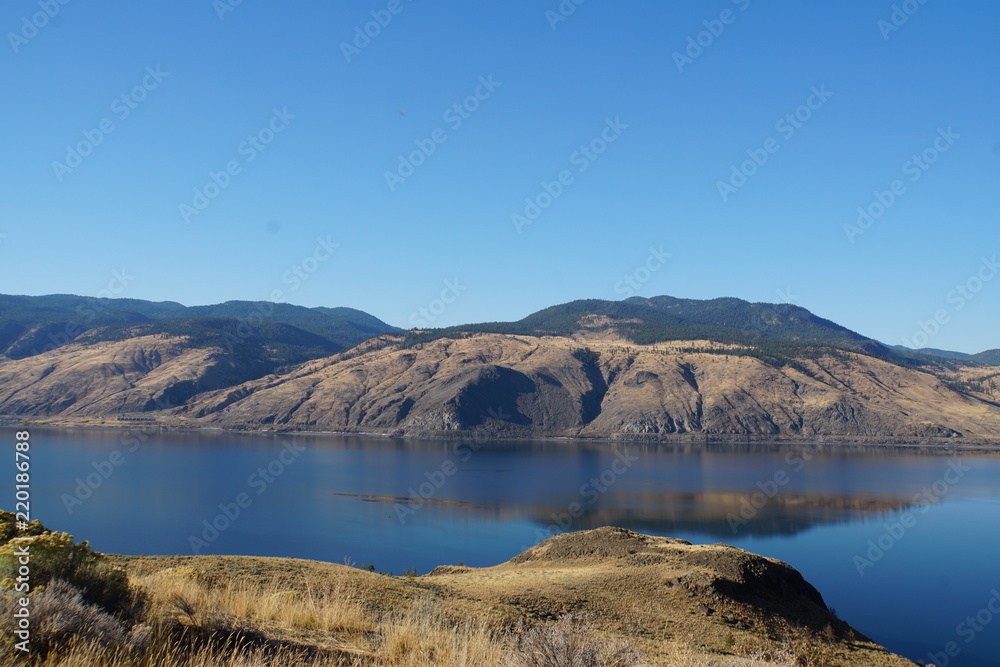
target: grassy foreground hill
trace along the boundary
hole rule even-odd
[[[325,665],[341,667],[775,667],[913,667],[912,663],[879,647],[828,610],[821,595],[790,566],[721,544],[702,546],[610,528],[556,535],[503,564],[482,569],[444,565],[423,576],[378,574],[351,566],[291,559],[224,556],[104,556],[34,523],[29,544],[37,570],[33,581],[30,656],[17,655],[11,625],[17,597],[9,577],[15,562],[11,513],[0,512],[0,569],[0,621],[5,649],[0,665],[180,667],[301,667]]]

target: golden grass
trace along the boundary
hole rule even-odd
[[[199,582],[192,571],[174,569],[133,578],[133,583],[149,592],[154,605],[168,613],[182,600],[197,609],[210,610],[237,618],[266,622],[274,622],[285,627],[357,635],[374,630],[374,625],[365,613],[360,602],[354,599],[339,582],[329,585],[307,582],[305,593],[289,589],[275,580],[262,586],[250,584],[244,580],[226,582],[211,588]]]
[[[277,581],[257,583],[244,579],[207,583],[192,568],[178,567],[131,577],[133,584],[149,592],[150,604],[145,620],[151,629],[149,641],[131,648],[81,644],[63,647],[43,658],[25,659],[9,652],[0,659],[0,666],[31,665],[38,667],[310,667],[524,667],[548,664],[532,662],[519,653],[517,638],[526,630],[492,625],[486,619],[449,617],[431,596],[419,598],[397,611],[378,610],[356,598],[338,581],[306,581],[303,589],[290,590]],[[679,644],[666,647],[665,656],[654,663],[636,661],[634,667],[654,664],[667,667],[791,667],[797,663],[785,655],[771,661],[701,653]],[[222,630],[230,641],[210,641],[213,632]]]
[[[318,667],[325,665],[340,667],[352,667],[363,663],[339,662],[284,662],[262,650],[236,648],[220,651],[206,650],[192,651],[182,648],[154,647],[145,655],[138,657],[122,649],[113,649],[92,645],[73,646],[64,653],[36,663],[6,659],[0,663],[4,665],[14,665],[35,664],[47,667],[129,667],[133,665],[144,667],[275,667],[282,664],[291,667]]]

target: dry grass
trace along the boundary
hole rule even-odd
[[[262,622],[274,622],[283,626],[338,634],[358,635],[372,631],[374,627],[359,602],[339,584],[308,583],[304,593],[292,590],[277,580],[259,586],[242,580],[225,582],[217,586],[209,586],[199,581],[195,572],[173,569],[162,572],[138,577],[133,580],[135,585],[149,591],[153,604],[166,614],[184,604],[196,610],[210,610],[233,617]]]
[[[450,667],[473,667],[483,665],[498,665],[503,660],[506,648],[502,638],[502,634],[481,620],[467,619],[457,622],[449,622],[435,601],[425,598],[416,602],[410,609],[383,617],[379,625],[379,637],[373,649],[376,658],[375,665],[407,667],[420,667],[424,665],[446,665]]]
[[[111,666],[144,667],[638,667],[650,664],[623,642],[606,638],[587,624],[567,616],[555,623],[529,627],[502,627],[476,617],[451,618],[436,600],[427,595],[396,611],[378,610],[353,595],[341,582],[306,581],[303,588],[290,589],[277,581],[259,584],[244,579],[207,583],[191,568],[178,567],[132,577],[133,584],[149,593],[150,601],[143,623],[132,627],[146,634],[142,641],[122,642],[116,633],[113,643],[96,641],[94,633],[80,632],[46,655],[27,659],[8,650],[0,660],[0,666],[77,667]],[[785,658],[775,661],[698,653],[679,645],[668,649],[668,659],[655,662],[666,667],[789,667],[796,663]]]
[[[774,654],[760,653],[747,657],[727,657],[695,651],[687,647],[679,645],[673,645],[666,653],[666,667],[798,667],[799,663],[792,654],[786,651],[780,651]]]

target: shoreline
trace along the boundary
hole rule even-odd
[[[479,442],[602,443],[613,445],[637,445],[674,447],[693,446],[776,446],[780,447],[813,446],[937,452],[943,453],[958,452],[981,454],[1000,454],[1000,441],[958,438],[908,438],[895,436],[875,437],[839,436],[740,435],[689,433],[661,434],[618,434],[614,436],[587,436],[511,433],[483,431],[430,431],[407,433],[397,431],[347,431],[216,427],[183,425],[174,423],[140,422],[95,419],[54,422],[46,418],[27,419],[15,416],[0,416],[0,426],[49,429],[68,431],[90,431],[192,433],[227,435],[318,437],[355,437],[434,442],[469,440]]]

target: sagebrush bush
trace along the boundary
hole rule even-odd
[[[31,640],[32,648],[45,653],[52,649],[69,644],[70,640],[96,641],[105,644],[120,644],[125,641],[127,630],[122,621],[98,607],[84,602],[81,591],[63,580],[54,579],[43,588],[36,590],[29,595],[33,633]]]
[[[7,589],[13,587],[19,564],[16,551],[26,546],[30,557],[30,584],[32,589],[44,587],[54,580],[63,580],[78,590],[86,603],[99,606],[107,612],[129,618],[135,618],[144,602],[143,596],[132,588],[124,571],[111,565],[103,555],[92,551],[86,541],[75,545],[72,536],[65,533],[54,533],[50,532],[34,536],[19,542],[9,542],[0,547],[0,588]]]
[[[637,667],[641,664],[641,658],[627,643],[602,640],[596,633],[594,628],[582,617],[568,614],[561,617],[554,626],[538,626],[522,634],[508,663],[512,667]]]

